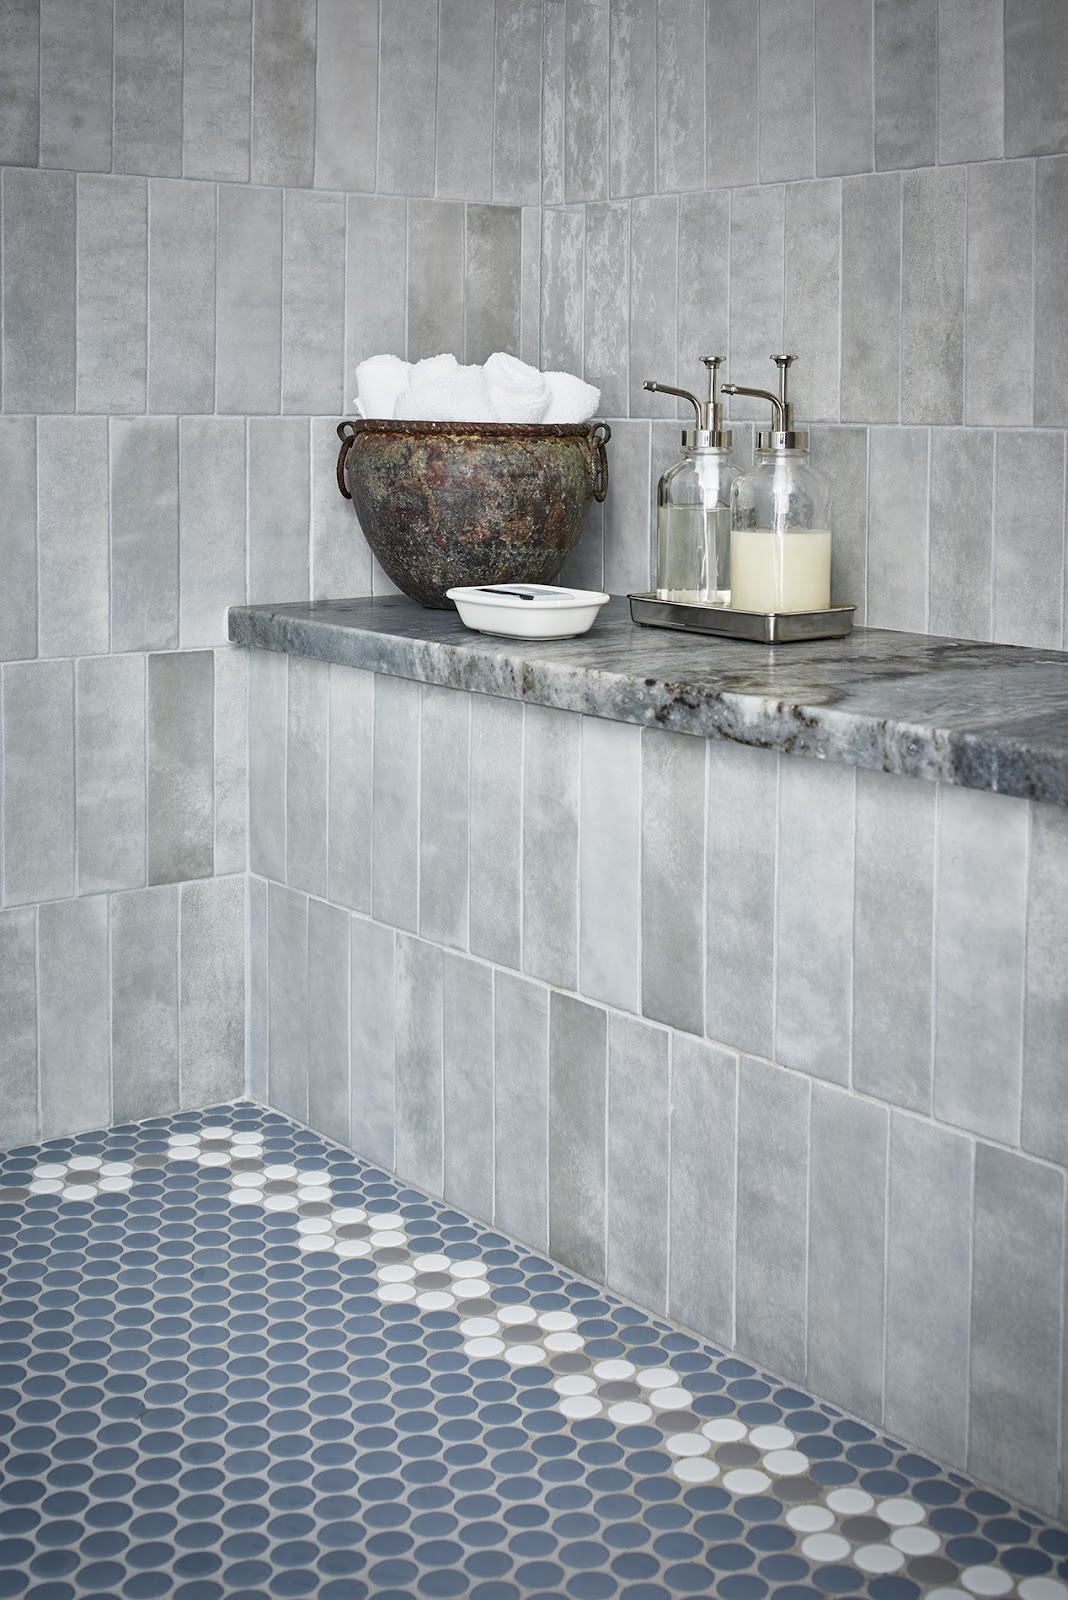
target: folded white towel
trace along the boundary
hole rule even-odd
[[[363,417],[371,419],[392,419],[397,397],[408,387],[410,370],[409,363],[389,354],[382,354],[366,359],[357,366],[357,407]]]
[[[564,424],[580,423],[590,419],[596,411],[600,400],[600,391],[577,377],[563,372],[552,371],[543,374],[549,391],[549,404],[542,419],[543,423]]]
[[[498,420],[505,423],[534,424],[541,423],[549,402],[549,389],[541,372],[507,353],[498,351],[489,356],[483,367],[491,400]]]
[[[454,364],[454,370],[447,370],[441,375],[417,384],[413,383],[397,400],[393,416],[398,420],[411,420],[453,422],[489,422],[497,420],[483,370],[478,366],[461,366]]]
[[[421,359],[411,365],[409,381],[411,385],[418,386],[456,370],[460,364],[452,353],[444,353],[439,355]]]

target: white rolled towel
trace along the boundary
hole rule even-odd
[[[357,390],[356,403],[363,417],[370,419],[389,419],[393,417],[396,398],[409,386],[410,364],[388,353],[364,359],[356,368]]]
[[[410,368],[409,385],[417,387],[457,370],[459,364],[456,357],[450,353],[443,353],[435,356],[421,359],[412,364]]]
[[[397,400],[393,416],[398,420],[456,422],[489,422],[497,420],[483,370],[478,366],[460,366],[456,364],[453,369],[418,384],[413,383]]]
[[[577,377],[564,372],[553,371],[543,374],[549,391],[549,404],[542,419],[543,423],[564,424],[582,423],[593,417],[599,405],[600,391]]]
[[[549,403],[549,391],[544,377],[539,370],[504,352],[497,351],[489,357],[483,367],[490,396],[498,420],[505,423],[534,424],[541,423]]]

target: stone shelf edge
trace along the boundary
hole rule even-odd
[[[539,704],[598,717],[1054,804],[1068,805],[1068,653],[862,628],[843,640],[769,647],[641,627],[631,622],[626,598],[612,598],[587,636],[560,642],[497,638],[468,631],[454,611],[429,611],[401,596],[232,607],[228,613],[231,642],[472,692]]]

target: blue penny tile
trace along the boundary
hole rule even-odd
[[[1055,1557],[1063,1557],[1068,1556],[1068,1532],[1055,1528],[1045,1528],[1037,1535],[1038,1542],[1042,1549]]]
[[[921,1591],[919,1585],[894,1575],[883,1575],[870,1582],[869,1590],[874,1600],[918,1600]]]
[[[832,1595],[844,1595],[854,1593],[864,1585],[864,1576],[854,1568],[835,1564],[815,1568],[812,1574],[812,1580],[818,1591]]]
[[[828,1488],[845,1486],[854,1483],[857,1477],[856,1470],[843,1461],[818,1461],[811,1466],[809,1474],[816,1482]]]
[[[748,1544],[759,1551],[766,1552],[781,1552],[789,1549],[795,1544],[795,1536],[789,1528],[779,1524],[761,1524],[751,1528],[746,1532],[745,1539]]]

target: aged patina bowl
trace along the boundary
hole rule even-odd
[[[604,446],[611,433],[605,422],[564,425],[473,424],[360,420],[339,424],[338,482],[341,493],[352,500],[364,535],[385,572],[403,592],[427,607],[452,608],[445,591],[453,587],[514,582],[552,583],[580,536],[591,499],[604,500],[609,474]]]

